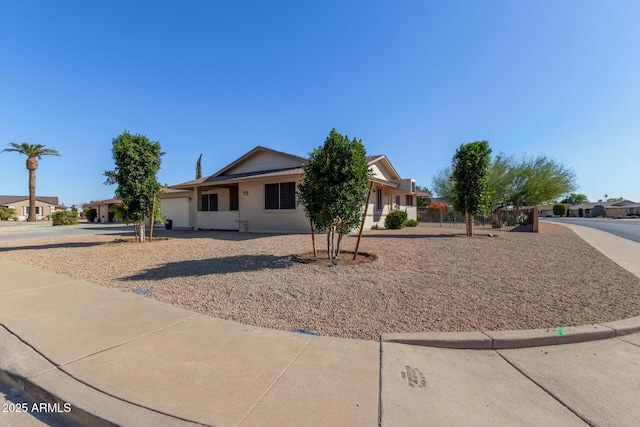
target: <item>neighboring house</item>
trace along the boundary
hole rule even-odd
[[[15,210],[15,214],[19,221],[25,221],[29,214],[30,205],[29,202],[29,196],[0,196],[0,208],[11,208]],[[60,204],[57,197],[36,196],[36,216],[37,220],[41,220],[58,210],[67,210],[67,207]]]
[[[296,196],[297,186],[304,179],[302,166],[309,160],[301,157],[258,146],[212,175],[172,186],[161,197],[161,209],[167,219],[172,219],[175,227],[187,227],[195,229],[235,230],[257,232],[292,233],[309,232],[310,224],[302,206],[298,205]],[[391,211],[398,209],[407,211],[409,219],[416,219],[416,189],[414,179],[402,179],[384,155],[367,157],[372,174],[371,183],[374,189],[367,212],[365,228],[383,228],[386,215]]]
[[[89,209],[95,209],[97,213],[97,218],[96,216],[98,222],[114,222],[114,213],[109,211],[112,206],[122,204],[122,201],[118,199],[109,199],[105,200],[93,201],[85,205]]]
[[[607,212],[606,216],[608,217],[634,215],[640,215],[640,204],[627,200],[621,200],[623,201],[594,202],[579,204],[568,207],[569,216],[574,217],[591,217],[591,210],[597,205],[601,205],[605,207]]]
[[[556,216],[553,212],[553,207],[556,205],[552,204],[547,204],[549,205],[539,205],[537,206],[538,210],[538,216],[541,217],[546,217],[549,215]],[[567,209],[569,209],[569,206],[567,206]]]

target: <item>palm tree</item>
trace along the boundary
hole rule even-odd
[[[36,176],[35,172],[38,167],[38,160],[44,155],[49,155],[60,156],[57,150],[47,148],[43,145],[37,144],[33,145],[25,142],[21,144],[13,143],[9,143],[10,148],[6,148],[1,152],[16,152],[27,156],[26,167],[29,171],[29,213],[27,221],[36,221]]]

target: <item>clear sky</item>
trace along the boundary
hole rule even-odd
[[[196,161],[201,152],[203,175],[210,175],[257,145],[304,156],[324,142],[332,127],[349,136],[361,138],[369,154],[386,154],[401,176],[415,178],[418,184],[430,187],[433,174],[449,164],[456,149],[463,143],[487,139],[494,152],[520,156],[544,154],[574,169],[580,191],[594,201],[607,195],[640,201],[640,1],[450,1],[204,1],[0,1],[0,149],[10,142],[40,144],[60,151],[62,157],[43,157],[37,172],[38,195],[59,197],[66,206],[112,197],[116,187],[104,185],[104,171],[115,168],[111,154],[111,140],[123,131],[143,134],[160,143],[165,153],[158,179],[170,185],[194,179]],[[3,152],[0,156],[0,195],[28,195],[28,176],[23,155]]]

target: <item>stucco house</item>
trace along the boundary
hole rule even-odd
[[[15,210],[15,214],[18,220],[22,221],[26,220],[29,214],[30,205],[29,200],[29,196],[0,196],[0,208],[11,208]],[[36,216],[37,220],[42,220],[57,210],[67,210],[67,207],[60,204],[57,196],[36,196]]]
[[[640,204],[627,200],[623,200],[619,201],[593,202],[570,206],[568,208],[568,216],[577,217],[591,217],[591,210],[597,205],[601,205],[605,207],[607,212],[607,217],[634,215],[640,215]]]
[[[234,230],[255,232],[294,233],[309,232],[310,224],[302,207],[298,205],[296,194],[298,184],[303,180],[302,166],[308,162],[306,158],[263,147],[257,146],[212,175],[198,179],[170,186],[161,197],[161,209],[166,218],[173,220],[173,227],[185,227],[196,229]],[[409,219],[417,219],[415,180],[408,178],[402,179],[385,155],[367,157],[372,174],[371,183],[374,188],[365,222],[365,229],[384,228],[384,219],[389,212],[397,209],[406,210]]]
[[[122,204],[122,201],[118,199],[108,199],[104,200],[93,201],[85,205],[89,209],[95,209],[97,215],[96,217],[98,222],[114,222],[114,213],[109,211],[112,206]]]

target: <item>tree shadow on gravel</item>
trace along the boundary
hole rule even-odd
[[[177,229],[167,230],[156,227],[154,230],[154,237],[157,236],[180,239],[206,239],[230,241],[243,241],[282,235],[277,233],[258,233],[248,232],[228,231],[202,230],[194,231],[190,229]]]
[[[53,249],[72,248],[84,248],[106,244],[103,242],[68,242],[66,243],[60,243],[50,244],[36,245],[18,246],[4,247],[0,247],[0,252],[16,251],[23,250]]]
[[[168,263],[121,279],[123,281],[156,280],[171,278],[204,276],[214,274],[220,274],[262,270],[287,268],[291,265],[290,256],[254,255],[240,255],[221,258],[214,258],[203,260],[195,260],[175,262]]]

